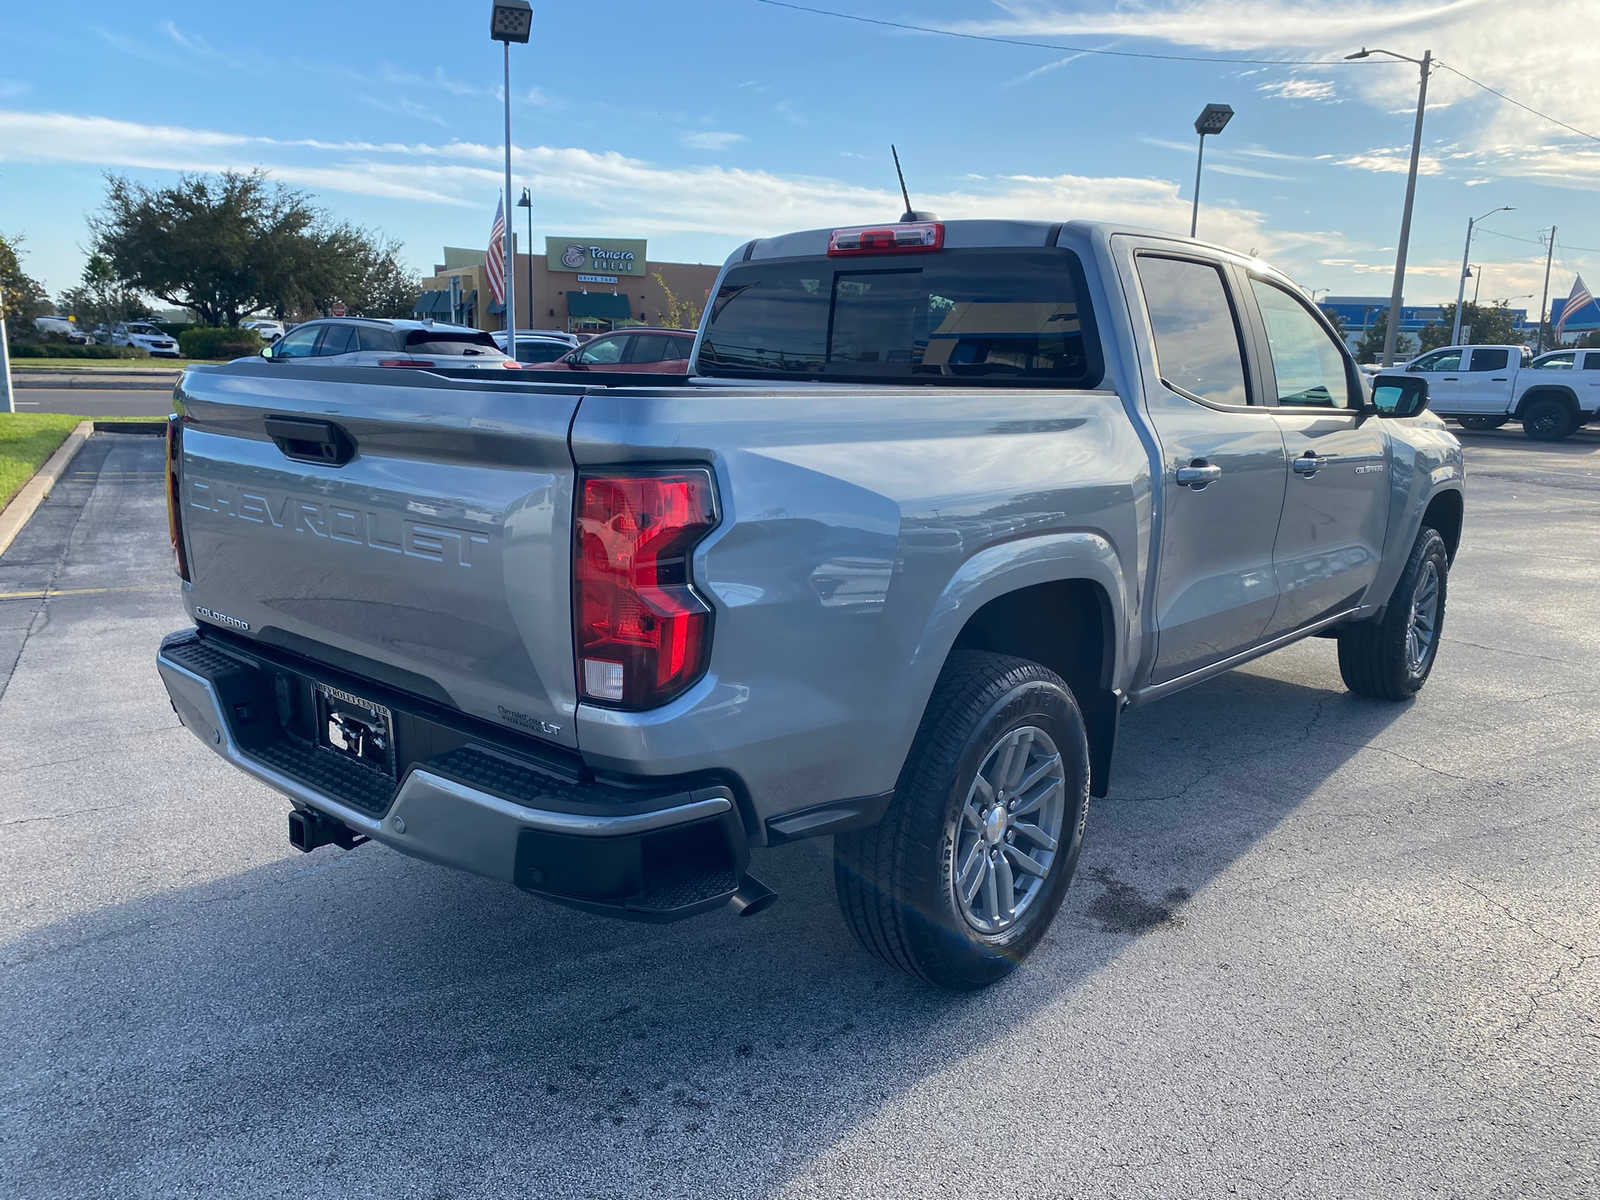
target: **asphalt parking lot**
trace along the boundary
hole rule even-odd
[[[1112,796],[1095,807],[1078,879],[1048,940],[1012,980],[975,997],[935,994],[857,951],[834,907],[826,843],[759,855],[754,870],[782,896],[767,914],[651,928],[577,914],[374,847],[300,855],[286,844],[286,802],[222,764],[177,725],[152,666],[158,638],[185,623],[166,541],[159,438],[97,434],[0,564],[0,1062],[0,1191],[15,1196],[1271,1196],[1595,1196],[1600,1163],[1600,434],[1537,447],[1513,429],[1468,435],[1468,517],[1436,672],[1415,703],[1389,707],[1343,691],[1330,642],[1314,639],[1125,719]]]

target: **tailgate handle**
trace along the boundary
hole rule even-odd
[[[329,421],[268,415],[265,419],[265,428],[268,435],[287,458],[298,461],[333,466],[341,466],[350,461],[356,450],[355,442],[341,426]]]

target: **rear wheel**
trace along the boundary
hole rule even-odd
[[[1577,427],[1577,422],[1569,404],[1551,395],[1532,400],[1524,411],[1522,423],[1525,435],[1532,440],[1552,442],[1564,440],[1572,434]]]
[[[1381,618],[1366,620],[1338,630],[1338,658],[1341,675],[1348,688],[1356,694],[1378,699],[1403,700],[1415,694],[1427,680],[1437,656],[1445,614],[1449,561],[1446,545],[1437,530],[1424,526]]]
[[[1080,852],[1089,798],[1089,762],[1085,724],[1070,690],[1056,674],[1029,660],[989,653],[958,652],[941,675],[888,811],[875,827],[835,838],[835,883],[846,921],[861,944],[893,965],[946,988],[969,991],[1004,977],[1039,942],[1061,904]]]
[[[1481,431],[1497,429],[1506,424],[1509,418],[1504,416],[1465,416],[1457,419],[1463,428],[1470,430]]]

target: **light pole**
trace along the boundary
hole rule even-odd
[[[509,63],[509,46],[513,43],[526,44],[530,40],[533,15],[530,0],[494,0],[491,21],[491,39],[502,42],[504,54],[505,181],[504,200],[506,207],[510,208],[512,143],[511,136],[511,93]],[[515,355],[514,332],[515,328],[514,241],[511,214],[507,210],[505,226],[505,316],[509,352]]]
[[[9,358],[5,318],[5,289],[0,285],[0,413],[14,413],[14,397],[10,375]]]
[[[1360,51],[1346,56],[1347,60],[1361,59],[1374,54],[1381,54],[1418,65],[1420,72],[1419,94],[1409,166],[1406,191],[1386,333],[1382,365],[1387,368],[1393,364],[1403,293],[1404,277],[1413,207],[1428,83],[1432,65],[1431,50],[1426,50],[1421,60],[1384,49],[1368,49],[1363,47]]]
[[[1220,134],[1234,115],[1232,108],[1225,104],[1207,104],[1195,121],[1194,127],[1199,137],[1199,148],[1192,208],[1190,237],[1195,237],[1197,228],[1198,206],[1205,137],[1209,135]]]
[[[527,299],[530,310],[530,325],[536,324],[534,319],[533,266],[532,204],[530,190],[524,187],[516,206],[527,209],[528,244]]]
[[[1462,326],[1462,303],[1464,299],[1464,286],[1467,276],[1472,236],[1475,224],[1499,212],[1515,210],[1512,206],[1501,206],[1477,217],[1469,219],[1463,255],[1462,271],[1458,285],[1458,294],[1450,345],[1459,345]]]

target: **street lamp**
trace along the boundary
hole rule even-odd
[[[1403,292],[1404,276],[1416,183],[1428,82],[1432,66],[1431,50],[1426,50],[1421,60],[1384,49],[1368,49],[1363,47],[1360,51],[1346,56],[1347,60],[1363,59],[1373,54],[1381,54],[1418,65],[1420,72],[1419,94],[1402,219],[1385,341],[1382,366],[1387,367],[1393,365]]]
[[[1203,160],[1204,140],[1206,136],[1220,134],[1234,115],[1234,111],[1227,104],[1207,104],[1195,121],[1194,127],[1199,137],[1199,149],[1192,209],[1190,237],[1196,236],[1198,209],[1198,201]]]
[[[528,240],[527,299],[530,310],[530,324],[534,323],[533,260],[532,207],[531,195],[529,189],[525,187],[516,206],[527,209]]]
[[[1501,206],[1477,217],[1469,219],[1463,256],[1462,272],[1458,285],[1458,293],[1451,339],[1451,345],[1459,345],[1462,326],[1462,303],[1464,299],[1464,286],[1469,270],[1468,266],[1472,236],[1475,224],[1499,212],[1515,210],[1512,206]]]
[[[506,206],[510,207],[512,142],[511,137],[511,91],[509,67],[509,46],[513,43],[526,44],[530,40],[533,14],[529,0],[494,0],[491,19],[491,39],[503,42],[504,55],[505,184],[504,197]],[[514,236],[511,225],[511,214],[507,211],[505,234],[505,327],[508,332],[508,349],[514,356],[515,303],[514,288]]]

